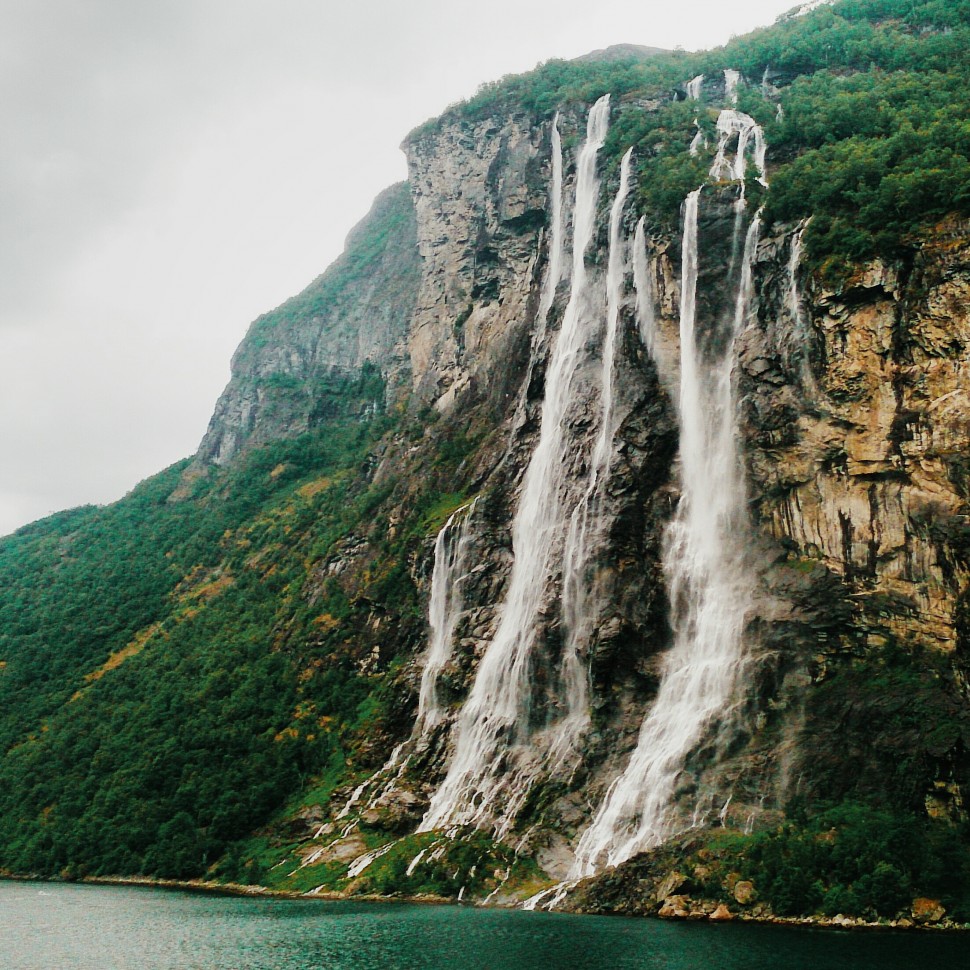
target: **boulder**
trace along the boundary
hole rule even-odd
[[[742,905],[747,905],[753,902],[756,898],[756,893],[755,888],[752,882],[745,880],[741,880],[736,883],[734,887],[733,894],[736,901]]]
[[[728,905],[721,903],[708,918],[713,921],[730,921],[734,919],[734,915],[727,906]]]
[[[945,909],[941,904],[939,900],[923,897],[919,897],[913,900],[912,907],[912,918],[918,923],[937,923],[942,920],[945,914]]]
[[[687,897],[675,895],[664,899],[663,903],[658,913],[660,918],[668,919],[672,918],[683,919],[689,917],[690,913]]]

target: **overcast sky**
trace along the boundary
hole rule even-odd
[[[400,141],[410,129],[491,79],[617,43],[696,49],[717,46],[736,34],[771,22],[795,0],[680,0],[676,4],[651,0],[409,0],[0,0],[0,535],[57,509],[117,499],[141,479],[194,452],[229,373],[229,359],[251,320],[307,285],[339,253],[344,237],[383,187],[406,176]]]

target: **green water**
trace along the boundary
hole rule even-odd
[[[5,970],[283,970],[525,970],[640,970],[719,970],[779,968],[786,970],[946,970],[970,967],[970,935],[930,933],[853,933],[743,925],[672,924],[655,920],[568,916],[455,907],[241,898],[139,888],[0,882],[0,966]]]

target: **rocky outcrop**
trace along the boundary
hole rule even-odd
[[[535,312],[537,240],[545,224],[549,177],[549,130],[524,114],[478,121],[448,116],[429,130],[417,130],[404,144],[417,219],[418,246],[423,265],[422,281],[408,337],[413,387],[420,401],[432,400],[440,411],[450,410],[460,393],[474,383],[486,393],[499,397],[511,392],[508,367],[521,366]]]
[[[242,449],[307,432],[325,418],[385,405],[385,382],[394,387],[406,383],[407,361],[405,344],[420,281],[420,262],[416,242],[416,221],[407,183],[401,183],[386,190],[375,201],[370,213],[348,236],[344,254],[302,293],[255,321],[232,359],[232,378],[220,398],[196,457],[196,467],[230,462]]]
[[[778,294],[791,284],[779,249],[782,239],[767,242],[764,255],[769,270],[762,282],[763,327],[746,333],[740,350],[752,475],[761,519],[772,535],[790,544],[802,558],[817,560],[845,579],[858,594],[881,601],[890,630],[904,641],[925,643],[951,653],[958,643],[955,621],[959,598],[967,583],[966,531],[968,526],[966,455],[970,441],[970,227],[955,224],[942,228],[921,246],[911,264],[871,263],[834,287],[811,281],[797,319]],[[801,368],[782,343],[785,330],[800,329],[808,352]]]

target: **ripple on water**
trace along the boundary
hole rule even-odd
[[[7,970],[365,970],[667,970],[903,970],[924,966],[944,970],[967,967],[967,937],[961,934],[856,933],[748,925],[672,924],[654,920],[575,916],[455,907],[231,897],[147,888],[0,882],[0,966]]]

